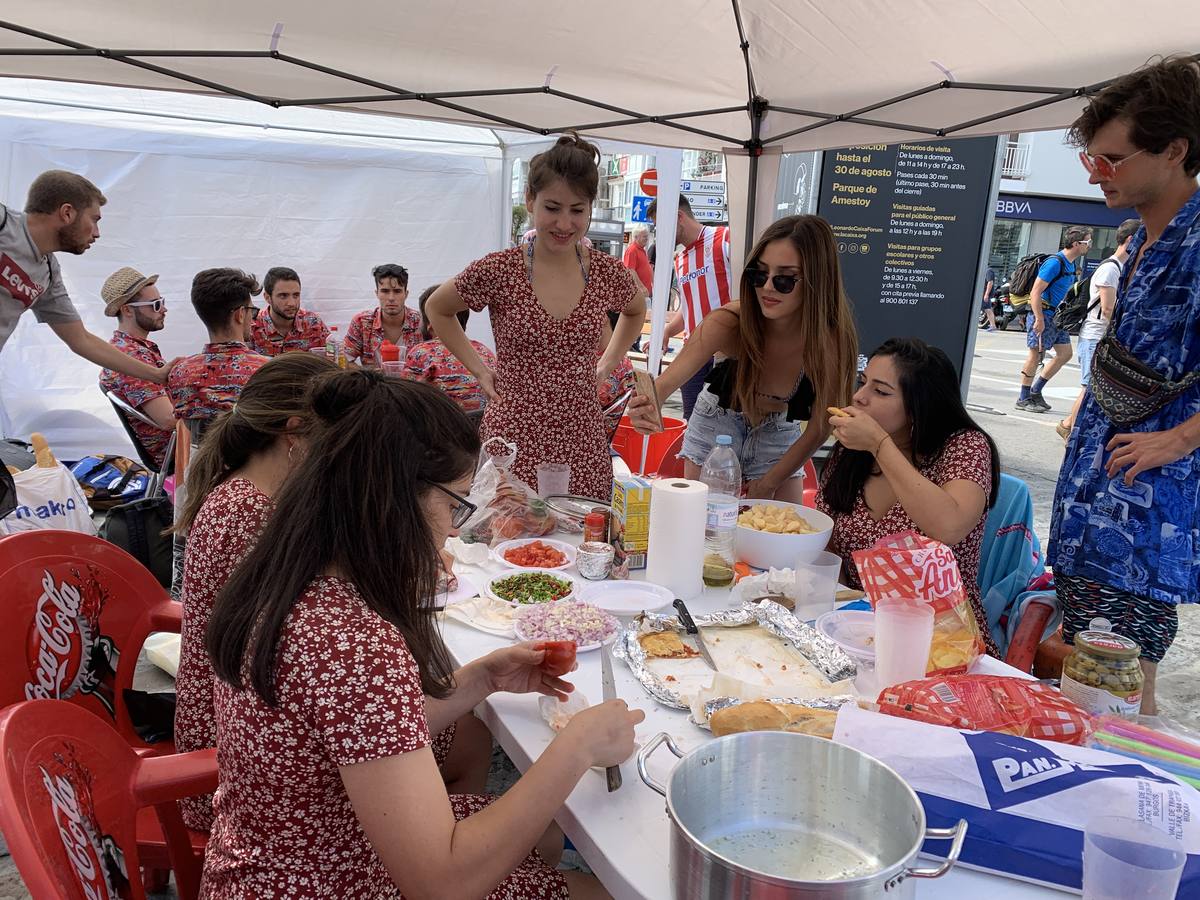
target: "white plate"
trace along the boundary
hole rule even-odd
[[[492,549],[493,560],[510,569],[548,571],[564,571],[574,565],[576,557],[576,547],[561,541],[545,538],[525,538],[505,541]],[[520,566],[505,559],[503,554],[511,549],[533,543],[538,541],[564,554],[566,560],[562,565],[554,567],[530,567]]]
[[[532,568],[517,568],[513,569],[507,569],[502,573],[493,577],[487,582],[484,592],[489,597],[506,602],[494,592],[493,586],[496,582],[522,574],[542,573],[567,582],[571,585],[571,592],[559,600],[567,600],[576,598],[578,587],[576,580],[571,576],[559,570]],[[514,604],[520,607],[529,604]]]
[[[667,588],[647,582],[620,580],[608,580],[589,584],[580,591],[580,599],[616,616],[634,616],[641,612],[652,612],[671,605],[674,599],[673,593]]]
[[[817,617],[814,627],[837,644],[854,658],[864,660],[875,660],[874,640],[874,612],[862,610],[834,610]]]
[[[582,645],[577,645],[576,649],[577,653],[595,650],[614,641],[621,631],[620,623],[618,622],[611,635],[603,641]],[[528,636],[523,631],[521,627],[522,624],[518,610],[518,614],[514,622],[513,630],[516,636],[519,641],[540,641],[549,639]]]

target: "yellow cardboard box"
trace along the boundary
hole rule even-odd
[[[612,497],[613,519],[611,526],[612,543],[621,545],[627,555],[630,569],[645,569],[647,561],[651,484],[648,479],[630,475],[615,477]]]

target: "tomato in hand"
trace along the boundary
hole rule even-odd
[[[539,649],[545,650],[545,656],[540,668],[547,674],[553,677],[559,677],[571,671],[576,659],[576,643],[572,641],[547,641],[540,644]]]

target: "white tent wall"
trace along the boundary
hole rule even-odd
[[[508,192],[499,143],[457,144],[427,140],[409,141],[146,119],[113,113],[0,101],[0,200],[20,210],[29,183],[45,169],[61,168],[85,174],[107,195],[100,240],[83,256],[58,255],[67,287],[88,329],[107,338],[116,322],[104,316],[99,291],[104,279],[123,264],[160,275],[158,286],[169,304],[166,328],[154,336],[167,358],[197,352],[207,335],[189,303],[190,280],[198,269],[233,265],[261,275],[272,265],[290,265],[302,275],[304,306],[315,310],[344,334],[352,314],[375,305],[371,267],[395,261],[410,269],[411,307],[422,289],[457,273],[468,262],[501,245],[499,209],[508,208]],[[71,354],[49,329],[26,315],[0,355],[0,426],[6,436],[27,438],[32,431],[43,431],[62,459],[100,451],[133,453],[114,413],[97,388],[97,367]],[[469,322],[471,336],[491,344],[491,329],[485,315]]]

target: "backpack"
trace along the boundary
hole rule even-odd
[[[153,497],[138,499],[111,507],[99,531],[99,536],[122,548],[145,566],[165,589],[171,587],[173,568],[173,535],[163,532],[173,524],[173,509],[170,499],[161,493]]]
[[[1115,257],[1108,257],[1082,280],[1072,285],[1055,312],[1055,327],[1074,333],[1100,303],[1099,297],[1089,304],[1091,279],[1100,267],[1111,261],[1116,262]]]
[[[1033,254],[1023,258],[1014,270],[1010,280],[1010,296],[1015,295],[1027,298],[1031,292],[1041,265],[1054,254]]]
[[[141,464],[123,456],[87,456],[71,466],[71,472],[79,483],[93,510],[106,510],[143,496],[149,485],[151,473]]]

